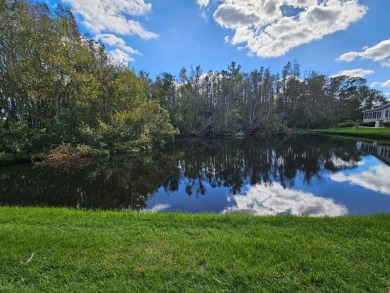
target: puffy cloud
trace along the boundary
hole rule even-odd
[[[140,55],[140,53],[136,50],[126,45],[125,41],[123,39],[116,36],[112,34],[99,34],[95,36],[96,41],[97,40],[101,40],[100,41],[111,46],[116,47],[127,53],[132,54],[136,54]]]
[[[83,17],[83,25],[89,30],[94,33],[100,33],[104,31],[107,31],[123,35],[138,35],[144,39],[149,39],[156,38],[157,35],[144,29],[139,22],[128,18],[130,16],[140,16],[145,14],[151,10],[152,6],[150,3],[145,3],[144,0],[61,0],[65,3],[70,4],[75,12]]]
[[[349,52],[344,54],[342,54],[338,59],[337,57],[336,61],[345,61],[350,62],[354,60],[355,60],[355,58],[359,56],[359,53],[357,52]]]
[[[389,182],[390,167],[381,165],[382,166],[377,166],[372,168],[367,171],[362,172],[357,174],[349,175],[345,175],[342,173],[337,173],[330,176],[331,179],[337,182],[348,182],[353,185],[357,185],[367,189],[382,193],[390,196],[390,180]]]
[[[249,54],[261,57],[275,57],[283,55],[291,49],[300,45],[316,40],[320,39],[324,36],[342,30],[347,29],[350,24],[359,20],[364,16],[367,10],[365,6],[359,4],[357,0],[326,0],[322,1],[312,0],[225,0],[217,9],[214,14],[214,18],[217,23],[223,27],[235,30],[235,34],[231,40],[232,44],[236,45],[244,43],[249,50]],[[282,11],[288,6],[294,14],[288,15]]]
[[[290,5],[294,7],[304,8],[307,7],[311,7],[316,5],[318,1],[316,0],[291,0],[287,2]]]
[[[250,188],[246,194],[234,196],[231,200],[236,202],[236,205],[228,208],[223,211],[226,213],[250,213],[256,215],[273,215],[284,214],[318,216],[340,216],[348,214],[348,210],[344,206],[337,204],[331,199],[318,197],[313,194],[297,190],[285,189],[279,183],[274,183],[272,186],[256,185]]]
[[[341,71],[334,75],[332,77],[344,75],[354,77],[362,77],[362,78],[367,75],[375,73],[373,70],[357,69],[353,69],[351,70],[347,70]]]
[[[107,54],[113,64],[118,64],[125,65],[127,66],[129,62],[133,62],[134,60],[129,54],[119,49],[114,49],[116,50],[109,51]]]
[[[251,10],[244,6],[233,5],[229,4],[221,4],[218,8],[214,14],[214,18],[218,24],[226,28],[237,29],[241,27],[245,27],[254,25],[258,25],[262,23],[262,19],[259,13],[255,11]]]
[[[371,85],[371,87],[374,87],[380,85],[378,86],[385,87],[390,87],[390,80],[389,80],[385,82],[373,82]]]
[[[207,7],[209,4],[209,0],[197,0],[197,4],[201,7]]]
[[[343,54],[337,59],[335,60],[340,61],[345,61],[350,62],[354,60],[359,57],[364,59],[368,59],[373,60],[380,63],[384,66],[386,67],[390,67],[390,39],[388,40],[384,40],[372,47],[366,47],[360,52],[350,52]]]
[[[370,86],[373,87],[375,87],[379,85],[381,86],[382,83],[380,82],[372,82]]]

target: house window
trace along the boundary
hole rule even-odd
[[[385,115],[386,118],[389,117],[389,110],[386,110]]]
[[[377,118],[381,118],[381,116],[382,112],[378,112],[377,115],[378,113]]]

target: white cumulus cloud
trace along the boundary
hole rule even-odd
[[[140,53],[136,50],[126,45],[125,41],[123,39],[116,36],[112,34],[99,34],[95,36],[95,39],[111,46],[116,47],[130,54],[136,54],[140,55]]]
[[[359,53],[357,52],[351,51],[353,52],[350,52],[343,54],[337,59],[335,60],[338,61],[345,61],[350,62],[356,59],[359,55]]]
[[[385,82],[373,82],[371,85],[371,87],[374,87],[380,85],[378,86],[385,87],[390,87],[390,80],[389,80]]]
[[[134,60],[129,54],[119,49],[114,49],[116,50],[109,51],[107,54],[113,64],[118,64],[128,66],[129,62],[133,62]]]
[[[349,25],[361,19],[367,11],[367,7],[358,3],[358,0],[323,0],[323,1],[311,0],[224,0],[218,7],[214,14],[214,19],[221,26],[235,31],[234,35],[230,42],[235,45],[243,44],[248,48],[249,54],[261,57],[275,57],[283,55],[293,48],[313,41],[338,31],[347,29]],[[283,11],[288,8],[292,13],[287,14]]]
[[[367,189],[382,193],[386,195],[390,195],[390,182],[389,178],[390,172],[390,167],[381,165],[379,166],[373,167],[367,171],[362,172],[357,174],[349,175],[345,175],[342,173],[337,173],[330,176],[331,179],[337,182],[348,182],[353,185],[357,185]]]
[[[209,4],[209,0],[197,0],[197,4],[201,7],[207,7]]]
[[[354,60],[359,57],[364,59],[368,59],[373,60],[382,64],[382,66],[389,67],[390,67],[390,38],[389,40],[385,40],[371,47],[366,47],[360,52],[354,52],[354,51],[343,54],[337,59],[335,60],[339,61],[343,61],[350,62]]]
[[[152,6],[150,3],[147,3],[143,0],[62,0],[62,2],[70,4],[75,12],[83,17],[83,23],[86,28],[92,32],[97,34],[103,32],[110,32],[122,35],[137,35],[144,39],[149,39],[156,38],[157,35],[144,29],[140,22],[129,18],[132,16],[140,16],[145,14],[151,10]]]
[[[357,69],[347,70],[341,71],[336,74],[330,77],[340,76],[344,75],[352,77],[362,77],[362,78],[366,76],[367,75],[375,73],[375,72],[376,71],[363,69],[359,68],[361,69]]]
[[[230,199],[236,202],[236,206],[231,206],[224,210],[224,213],[250,213],[256,215],[271,215],[286,214],[298,215],[321,216],[340,216],[348,214],[348,210],[343,206],[336,203],[331,199],[315,196],[314,194],[296,190],[284,189],[281,184],[275,182],[272,186],[256,185],[251,187],[245,195],[238,195]]]

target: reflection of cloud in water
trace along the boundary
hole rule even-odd
[[[288,189],[284,189],[280,184],[275,183],[271,186],[257,185],[250,188],[246,195],[237,195],[232,198],[236,202],[236,206],[229,207],[223,212],[232,213],[250,213],[256,215],[276,215],[285,213],[295,215],[324,216],[339,216],[348,214],[348,210],[343,206],[335,203],[333,200],[315,196],[314,194],[308,193],[301,191]]]
[[[390,167],[386,166],[377,166],[357,174],[347,175],[342,174],[344,173],[337,173],[330,176],[331,179],[337,182],[348,182],[351,184],[358,185],[371,190],[385,194],[390,195]]]
[[[154,206],[155,207],[145,209],[146,212],[159,212],[167,209],[171,207],[171,205],[165,204],[158,204]]]
[[[358,161],[351,159],[348,161],[341,159],[341,158],[334,155],[333,155],[331,159],[331,161],[336,168],[354,168],[359,166],[364,165],[364,161]]]

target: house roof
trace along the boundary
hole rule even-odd
[[[390,103],[388,103],[380,107],[376,108],[375,108],[368,110],[362,111],[364,112],[368,112],[380,110],[387,107],[390,107]]]

